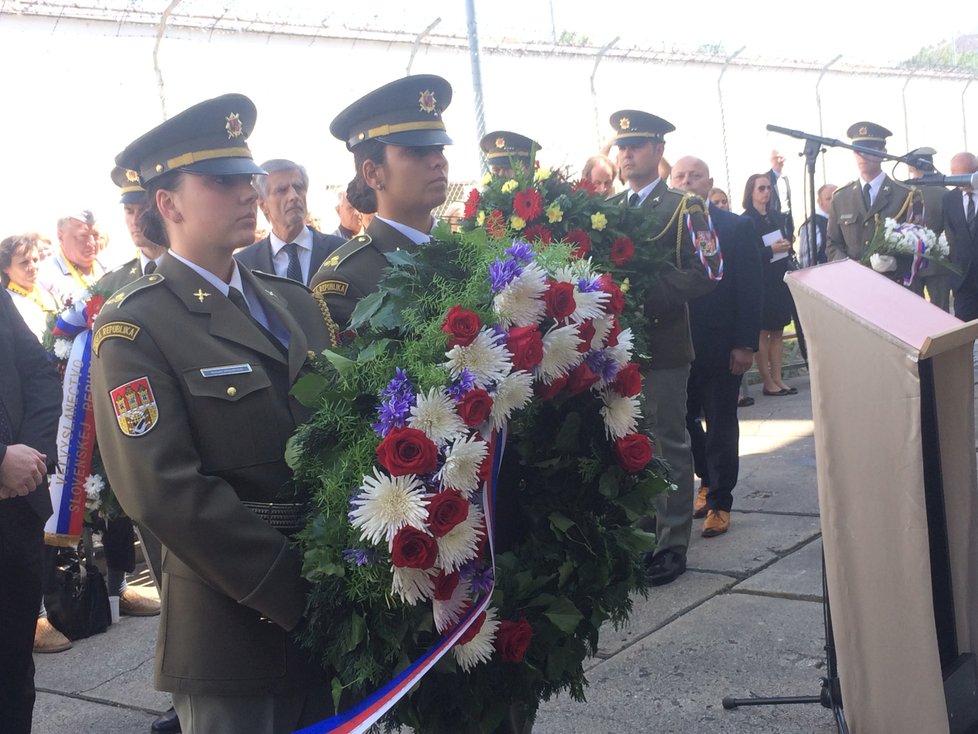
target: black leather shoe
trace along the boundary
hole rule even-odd
[[[151,726],[151,732],[157,733],[178,734],[182,731],[180,723],[174,708],[171,707],[168,711],[154,721]]]
[[[666,549],[654,555],[647,563],[646,568],[647,579],[653,587],[665,585],[673,581],[686,571],[686,556],[672,549]]]

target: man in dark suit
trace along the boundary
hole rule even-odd
[[[943,200],[944,227],[949,246],[951,261],[960,269],[960,273],[951,273],[954,296],[954,315],[966,322],[978,318],[978,268],[976,255],[978,251],[978,217],[975,213],[978,206],[978,193],[969,186],[954,189],[946,193]],[[950,169],[953,176],[978,172],[978,157],[971,153],[961,151],[951,159]]]
[[[811,218],[805,220],[799,229],[799,250],[801,267],[810,267],[827,262],[826,248],[829,213],[832,197],[837,188],[834,184],[827,183],[820,187],[817,191],[815,210],[813,216],[816,228],[815,246],[810,246],[810,226]]]
[[[760,329],[763,286],[762,264],[756,242],[758,236],[750,218],[739,217],[710,204],[709,211],[723,254],[724,268],[723,277],[716,289],[689,302],[690,323],[695,354],[688,381],[686,425],[690,435],[695,471],[701,479],[701,487],[692,510],[694,517],[705,517],[703,537],[712,537],[727,532],[732,504],[732,491],[737,482],[739,467],[739,428],[737,406],[742,375],[751,367]],[[673,165],[671,180],[674,187],[706,198],[713,185],[706,162],[687,155]],[[706,431],[699,419],[706,418]]]
[[[308,174],[302,165],[284,159],[273,159],[261,164],[269,175],[256,177],[255,184],[259,194],[258,205],[271,226],[271,232],[267,237],[241,250],[235,256],[238,261],[250,269],[289,278],[307,285],[322,263],[344,240],[338,237],[323,234],[306,225],[307,210]]]
[[[7,293],[4,289],[0,294],[0,590],[0,727],[8,734],[30,734],[35,696],[32,649],[39,606],[41,601],[43,525],[53,511],[45,477],[54,466],[57,454],[55,442],[62,395],[59,379],[44,350],[23,320]]]

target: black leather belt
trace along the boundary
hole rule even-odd
[[[306,517],[309,508],[307,503],[265,503],[244,501],[243,505],[272,527],[286,534],[290,534],[299,530],[305,525]]]

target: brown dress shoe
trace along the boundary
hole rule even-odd
[[[709,493],[709,487],[701,486],[694,502],[693,514],[693,518],[701,519],[707,516],[707,497]]]
[[[147,596],[131,588],[127,588],[121,595],[119,599],[119,611],[121,615],[134,616],[154,616],[159,615],[161,606],[158,598]]]
[[[703,526],[702,537],[714,537],[727,532],[730,524],[730,513],[726,511],[712,510],[711,508],[707,513]]]
[[[72,648],[72,642],[51,624],[47,617],[38,617],[35,632],[33,648],[34,653],[46,654],[62,652]]]

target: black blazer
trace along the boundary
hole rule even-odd
[[[256,270],[274,275],[275,271],[272,259],[272,254],[269,236],[243,249],[234,255],[238,262],[252,270]],[[313,237],[313,244],[311,261],[304,285],[308,286],[323,262],[332,252],[346,241],[342,238],[331,235],[325,235],[310,227]]]
[[[960,189],[953,189],[945,194],[942,201],[943,207],[944,229],[949,246],[951,261],[960,268],[961,273],[957,274],[949,271],[952,279],[951,285],[954,289],[958,289],[967,277],[978,250],[978,217],[974,227],[969,227],[966,218],[963,203],[963,199]],[[976,207],[978,207],[978,192],[975,193]]]
[[[62,401],[62,387],[56,370],[34,334],[29,330],[5,289],[0,291],[0,396],[9,421],[12,444],[25,444],[46,455],[49,471],[57,464],[56,436]],[[53,510],[46,482],[25,497],[1,500],[0,503],[15,502],[27,502],[42,520],[48,518]],[[5,456],[8,445],[0,443],[0,464]]]
[[[763,273],[760,254],[757,244],[758,235],[752,220],[745,216],[741,217],[716,207],[711,202],[709,210],[723,256],[724,270],[722,279],[712,292],[689,301],[690,322],[697,363],[708,360],[726,366],[733,348],[750,348],[756,352],[761,321],[763,293]]]

